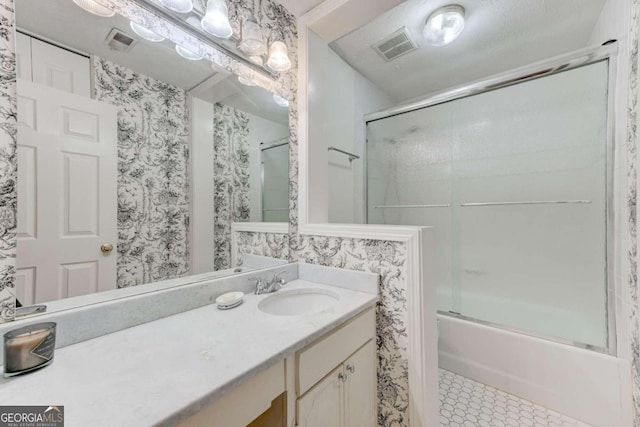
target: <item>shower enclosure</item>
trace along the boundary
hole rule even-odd
[[[261,172],[262,222],[288,222],[288,197],[289,179],[288,175],[289,167],[289,146],[288,137],[265,143],[261,143]]]
[[[615,351],[610,289],[611,187],[613,141],[610,123],[610,63],[606,48],[553,67],[515,76],[507,81],[485,83],[402,108],[366,117],[366,213],[367,223],[435,226],[439,309],[440,313],[605,352]]]

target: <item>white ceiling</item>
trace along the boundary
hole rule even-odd
[[[187,61],[176,54],[174,44],[168,41],[153,43],[141,39],[130,29],[128,20],[118,15],[110,18],[97,17],[79,8],[70,0],[18,0],[16,4],[16,18],[18,28],[32,35],[85,54],[98,56],[109,60],[140,73],[188,90],[194,89],[195,96],[214,102],[224,102],[249,113],[286,124],[288,120],[287,108],[279,107],[274,103],[270,93],[265,90],[257,88],[248,88],[239,84],[234,76],[218,73],[212,69],[208,61]],[[134,47],[127,53],[111,50],[104,41],[114,27],[138,41]]]
[[[77,6],[70,0],[18,0],[16,4],[16,19],[18,28],[33,34],[85,53],[99,56],[141,73],[185,89],[190,89],[214,73],[207,61],[188,61],[178,56],[173,43],[166,41],[159,43],[151,43],[138,38],[130,28],[128,20],[118,15],[111,18],[102,18],[86,12]],[[139,41],[128,53],[112,51],[104,41],[114,27]]]
[[[332,48],[349,63],[398,102],[463,84],[534,62],[585,47],[606,0],[466,0],[454,1],[466,8],[466,26],[460,37],[449,45],[440,47],[427,46],[422,37],[421,31],[427,16],[434,10],[452,2],[445,0],[407,0],[369,23],[332,43]],[[403,26],[407,27],[420,49],[387,63],[370,47]]]
[[[316,6],[322,3],[325,0],[275,0],[279,3],[283,5],[286,9],[297,17],[299,17]]]

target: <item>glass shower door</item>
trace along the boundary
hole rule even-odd
[[[262,222],[288,222],[288,200],[289,178],[288,174],[289,170],[289,144],[286,142],[262,149],[261,153],[262,157]]]
[[[367,203],[369,223],[434,226],[435,230],[438,271],[438,310],[535,334],[607,348],[607,114],[608,64],[607,60],[534,80],[371,122],[367,126]]]

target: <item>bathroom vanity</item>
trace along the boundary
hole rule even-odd
[[[204,286],[225,292],[228,282],[242,283],[237,289],[246,292],[243,304],[231,310],[219,310],[214,303],[57,349],[53,365],[22,377],[0,380],[0,401],[7,405],[34,404],[66,406],[66,426],[143,426],[147,425],[216,426],[278,426],[375,425],[376,402],[375,305],[378,299],[378,275],[314,266],[292,264],[226,278],[217,278],[199,286],[199,296]],[[289,272],[290,281],[278,292],[261,295],[251,293],[249,276],[270,277],[284,268]],[[139,296],[153,299],[154,294],[177,292],[178,287]],[[59,327],[61,332],[71,319],[60,318]],[[58,316],[74,316],[71,310]]]

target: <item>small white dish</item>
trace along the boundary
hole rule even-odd
[[[244,294],[243,292],[230,292],[219,296],[216,299],[216,303],[219,309],[228,309],[233,308],[241,304],[243,300]]]

